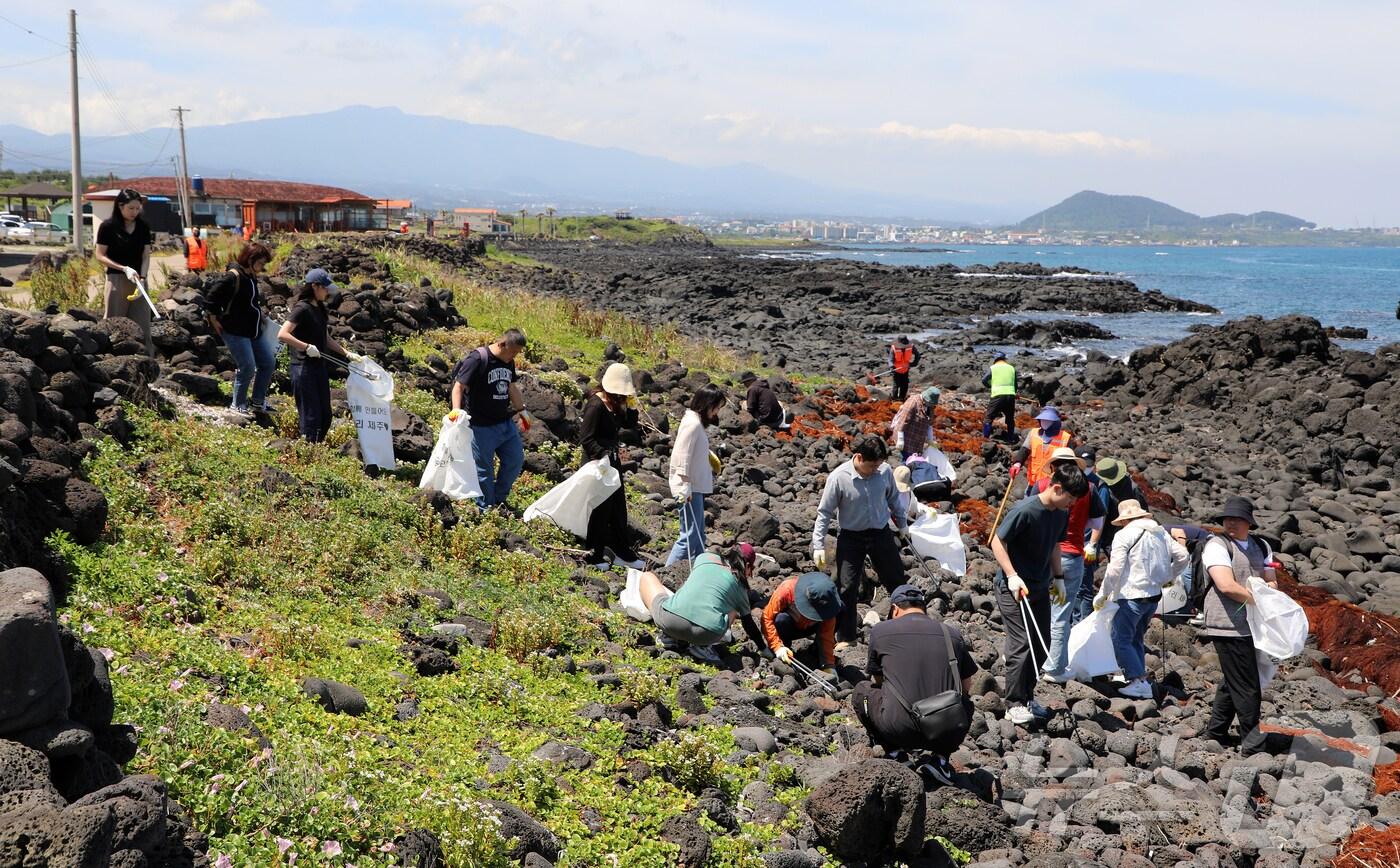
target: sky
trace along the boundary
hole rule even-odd
[[[84,135],[148,131],[153,153],[165,146],[175,104],[192,107],[186,123],[200,125],[317,112],[359,103],[506,126],[594,145],[617,147],[697,165],[752,163],[825,184],[991,206],[1021,217],[1083,189],[1150,196],[1199,214],[1280,210],[1331,226],[1399,225],[1400,63],[1400,4],[1352,0],[1329,4],[1282,1],[1155,5],[1077,2],[996,3],[655,0],[473,2],[469,0],[228,0],[190,4],[139,0],[77,0]],[[69,128],[66,4],[45,0],[0,11],[0,121],[50,133]],[[10,156],[3,166],[23,169],[22,156]]]

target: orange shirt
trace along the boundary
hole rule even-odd
[[[802,630],[809,629],[815,622],[804,617],[794,606],[795,594],[798,578],[794,577],[783,581],[773,593],[763,611],[761,627],[771,650],[775,651],[785,645],[778,633],[775,622],[776,617],[786,611]],[[834,665],[835,619],[831,618],[821,622],[817,634],[817,641],[820,659],[825,666]]]

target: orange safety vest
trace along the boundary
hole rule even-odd
[[[911,367],[914,350],[913,345],[905,347],[892,347],[893,365],[893,369],[896,373],[907,374]]]
[[[1042,437],[1039,431],[1033,432],[1030,438],[1030,452],[1028,458],[1027,476],[1028,484],[1032,486],[1042,478],[1049,463],[1051,454],[1058,448],[1068,446],[1071,434],[1063,428],[1058,435],[1047,441]]]
[[[187,250],[187,266],[189,270],[204,270],[207,266],[207,243],[194,236],[185,239]]]

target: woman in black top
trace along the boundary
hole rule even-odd
[[[151,312],[144,299],[128,300],[128,296],[136,292],[136,281],[145,279],[149,264],[150,248],[153,238],[149,225],[140,217],[143,206],[141,196],[137,191],[128,188],[120,190],[115,199],[113,216],[100,224],[97,232],[95,250],[97,260],[106,267],[107,282],[104,303],[104,318],[127,317],[134,321],[141,330],[148,357],[154,355],[151,334]]]
[[[625,364],[613,363],[606,369],[601,379],[601,388],[588,399],[580,425],[581,444],[585,460],[593,461],[607,456],[612,467],[622,473],[619,443],[620,428],[636,426],[639,417],[635,405],[635,389],[630,370]],[[616,564],[639,569],[644,566],[630,545],[624,484],[593,511],[589,519],[586,542],[591,550],[590,563],[607,565]]]
[[[234,394],[232,407],[237,413],[250,413],[249,388],[251,383],[252,393],[251,409],[265,412],[271,409],[267,403],[267,396],[276,364],[276,344],[263,339],[265,323],[270,321],[265,313],[257,279],[265,270],[272,258],[270,250],[260,242],[246,243],[234,262],[208,292],[208,319],[213,330],[220,336],[234,358],[237,368],[234,379]]]
[[[294,396],[299,416],[299,432],[309,442],[322,442],[330,429],[331,413],[329,374],[323,354],[330,352],[357,361],[363,358],[359,354],[348,352],[328,334],[328,314],[324,303],[333,284],[329,273],[319,267],[308,272],[302,286],[294,298],[288,320],[281,327],[277,338],[290,347],[292,359],[290,369]]]

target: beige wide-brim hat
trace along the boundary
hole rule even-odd
[[[893,472],[893,476],[897,490],[902,493],[907,493],[912,490],[911,481],[912,474],[910,468],[904,464],[895,468]]]
[[[1138,501],[1133,499],[1127,499],[1119,503],[1119,515],[1112,523],[1116,526],[1122,527],[1135,520],[1143,518],[1152,518],[1152,514],[1142,508]]]
[[[1048,462],[1052,464],[1062,461],[1073,461],[1080,466],[1082,470],[1085,466],[1085,461],[1081,459],[1074,449],[1067,447],[1057,447],[1051,454]]]
[[[601,380],[601,386],[603,390],[611,394],[626,396],[631,396],[635,394],[635,389],[630,368],[622,363],[613,363],[605,370]]]

